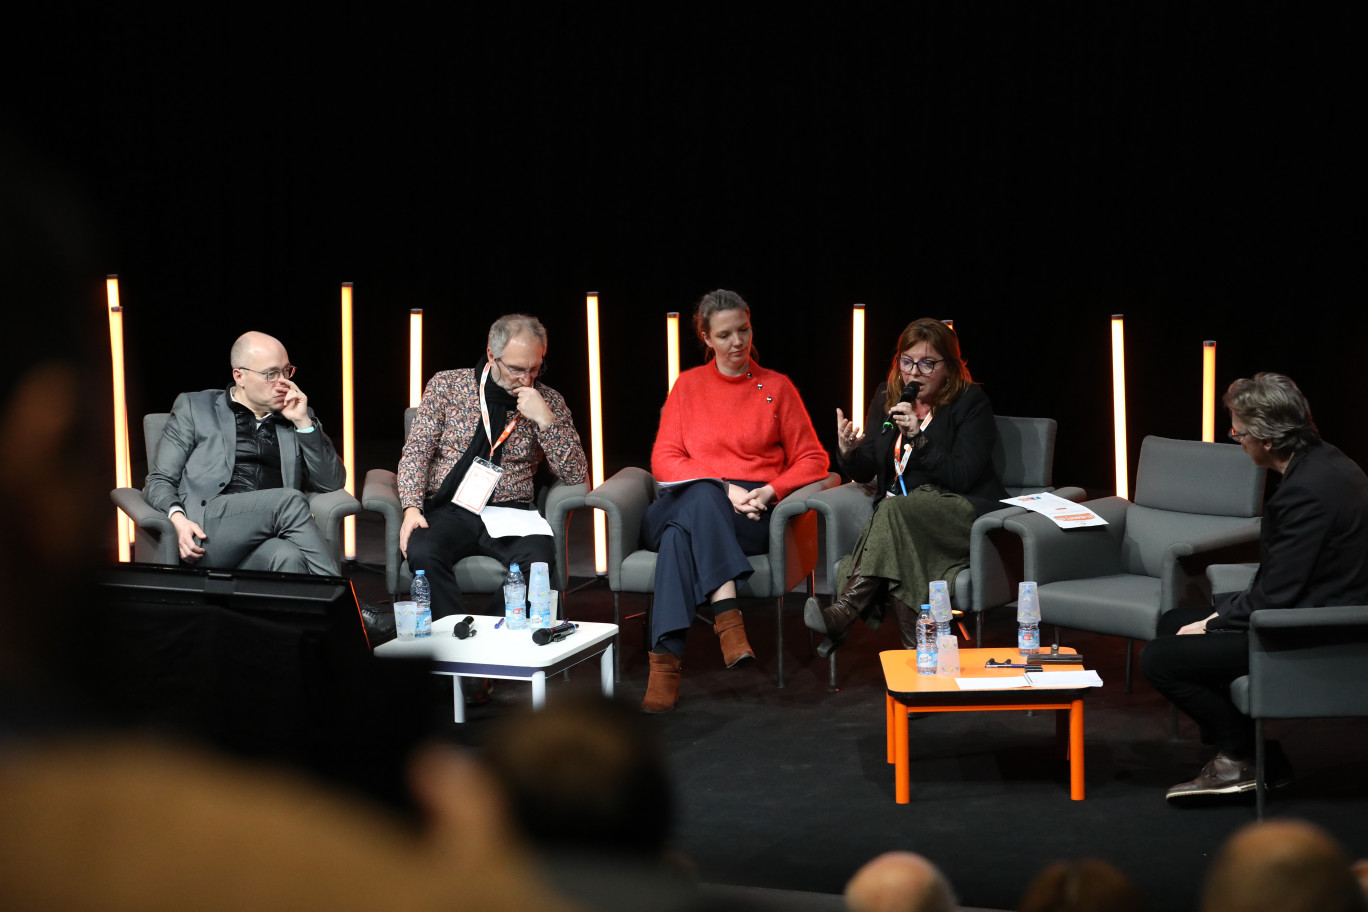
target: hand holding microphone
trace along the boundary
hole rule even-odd
[[[915,403],[921,389],[921,383],[912,380],[905,385],[898,401],[895,405],[903,403]],[[896,426],[894,421],[895,411],[890,409],[880,430],[881,435],[885,435],[888,431]]]

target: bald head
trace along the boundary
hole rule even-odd
[[[230,368],[256,367],[255,361],[259,358],[269,361],[279,360],[283,364],[285,359],[280,357],[284,352],[284,346],[275,338],[262,332],[250,331],[245,333],[236,340],[230,351]]]
[[[1202,912],[1313,912],[1364,912],[1365,899],[1350,869],[1349,859],[1339,844],[1327,832],[1305,821],[1287,820],[1251,824],[1238,831],[1226,843],[1213,862],[1203,890]]]
[[[845,901],[848,912],[954,912],[959,907],[949,884],[938,869],[924,857],[911,852],[890,852],[879,856],[867,863],[854,875],[845,888]]]

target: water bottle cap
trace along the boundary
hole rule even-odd
[[[425,574],[425,570],[419,570],[415,571],[415,576],[424,576]]]
[[[510,566],[510,572],[520,572],[520,567],[518,563],[512,563]]]
[[[929,611],[931,607],[929,603],[925,604],[922,604],[920,610],[925,611]]]

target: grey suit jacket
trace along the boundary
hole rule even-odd
[[[166,514],[174,504],[181,504],[190,520],[201,524],[206,506],[231,479],[236,449],[236,424],[226,389],[183,393],[177,397],[145,483],[144,497],[153,508]],[[347,474],[331,441],[310,409],[316,431],[302,434],[289,427],[278,428],[283,485],[307,492],[329,492],[343,487]]]

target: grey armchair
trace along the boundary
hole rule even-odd
[[[1250,673],[1232,682],[1231,695],[1237,707],[1256,722],[1256,814],[1262,819],[1266,792],[1263,723],[1265,719],[1368,717],[1368,605],[1259,610],[1250,615],[1249,648]]]
[[[175,566],[179,564],[179,552],[175,528],[167,515],[154,509],[146,502],[140,489],[130,488],[116,488],[111,491],[111,499],[135,524],[133,559],[138,562]],[[361,504],[343,488],[336,491],[308,495],[314,518],[339,565],[342,561],[341,523],[344,517],[359,513]],[[154,463],[170,413],[150,413],[142,420],[148,466]]]
[[[769,552],[748,558],[755,572],[738,585],[738,596],[776,600],[778,687],[784,687],[782,606],[784,596],[805,579],[811,595],[819,548],[816,516],[808,512],[806,498],[839,483],[839,476],[832,472],[826,478],[790,493],[771,511]],[[641,521],[646,510],[657,498],[659,489],[652,475],[644,469],[628,466],[615,474],[584,497],[585,505],[605,511],[608,528],[608,583],[613,594],[615,623],[621,623],[620,593],[626,592],[653,595],[656,553],[640,546]],[[614,654],[620,679],[620,649]]]
[[[1203,572],[1208,564],[1257,558],[1265,469],[1254,466],[1242,449],[1228,444],[1177,440],[1150,436],[1142,442],[1133,503],[1115,496],[1085,502],[1108,526],[1060,530],[1049,518],[1030,512],[1004,519],[1003,528],[1022,537],[1026,578],[1037,581],[1043,623],[1126,638],[1126,691],[1131,686],[1133,641],[1154,639],[1161,614],[1181,605],[1209,604],[1210,591]]]
[[[1002,531],[1003,518],[1026,512],[1020,508],[1008,507],[980,516],[971,528],[970,567],[959,574],[953,584],[952,607],[976,618],[975,643],[981,645],[983,611],[1016,601],[1016,585],[1023,579],[1020,541]],[[1054,419],[996,416],[998,442],[992,456],[994,466],[1010,495],[1052,491],[1052,468],[1057,428]],[[872,493],[865,485],[850,483],[810,496],[807,504],[823,521],[828,584],[834,588],[836,563],[850,553],[873,512]],[[1087,495],[1082,488],[1069,487],[1056,492],[1062,497],[1075,501]],[[835,687],[835,653],[831,653],[830,684]]]
[[[382,514],[385,524],[386,587],[389,593],[396,598],[408,592],[413,578],[398,544],[403,511],[400,504],[396,472],[382,469],[372,469],[366,473],[360,506]],[[558,481],[540,490],[537,498],[538,508],[552,528],[556,560],[556,574],[551,586],[563,594],[568,585],[569,567],[566,546],[567,527],[573,510],[583,505],[587,484],[568,485]],[[492,593],[501,588],[507,568],[494,558],[479,555],[461,559],[454,566],[457,582],[463,592]],[[404,437],[406,441],[417,410],[409,407],[404,413]]]

